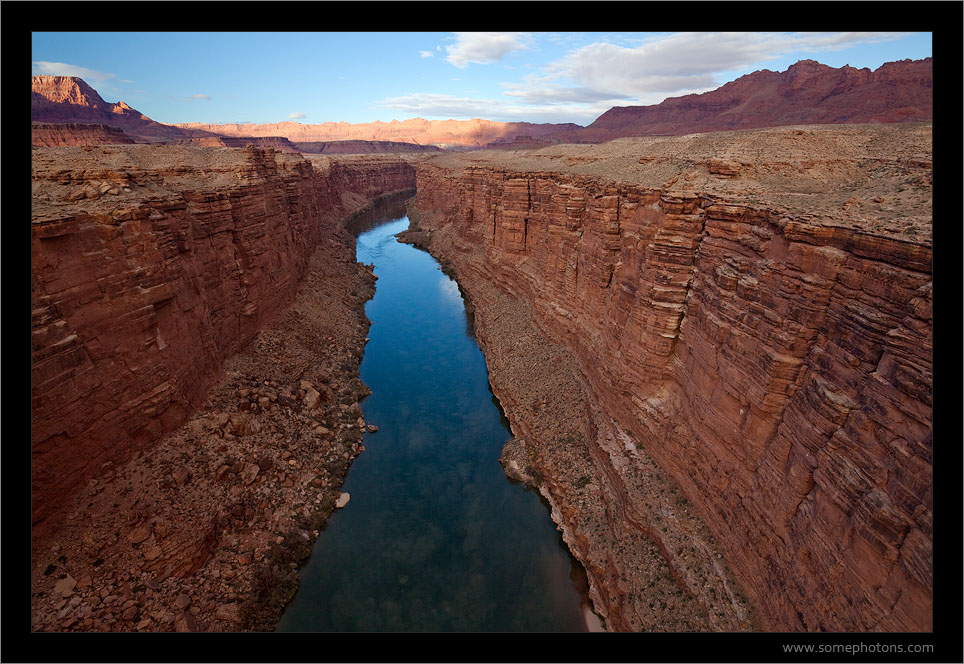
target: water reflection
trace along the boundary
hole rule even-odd
[[[507,479],[497,459],[509,433],[490,390],[484,358],[474,338],[467,334],[466,315],[457,286],[427,253],[396,241],[394,235],[408,227],[408,218],[395,216],[386,223],[358,221],[357,260],[373,265],[378,279],[375,297],[365,306],[372,323],[360,375],[373,392],[363,403],[366,420],[379,426],[377,434],[365,434],[365,452],[354,461],[343,489],[352,495],[351,503],[330,518],[301,574],[302,586],[283,616],[277,631],[451,631],[474,632],[525,631],[586,631],[578,585],[571,577],[573,562],[538,495]]]

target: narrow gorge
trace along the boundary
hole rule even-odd
[[[363,447],[353,408],[368,391],[356,377],[368,324],[362,307],[374,290],[374,275],[356,261],[346,222],[387,196],[411,196],[415,169],[403,157],[303,157],[270,150],[121,145],[34,149],[32,244],[32,477],[34,629],[151,630],[217,631],[269,626],[296,584],[294,566],[309,552],[312,535],[334,507],[347,466]]]
[[[544,492],[573,552],[587,567],[597,611],[613,630],[660,629],[644,542],[652,542],[666,558],[676,583],[704,609],[698,629],[747,629],[752,605],[761,629],[779,631],[929,631],[932,627],[932,531],[930,138],[928,126],[782,128],[673,138],[631,139],[520,154],[432,158],[418,167],[415,240],[451,267],[474,305],[477,331],[489,362],[492,387],[504,406],[517,438],[506,447],[505,465]]]
[[[521,151],[349,156],[300,155],[261,148],[125,145],[33,149],[32,305],[33,628],[48,631],[222,631],[271,629],[297,585],[297,569],[338,500],[350,461],[363,451],[365,386],[357,375],[369,326],[363,307],[374,291],[375,276],[355,258],[348,220],[385,198],[408,198],[411,227],[400,238],[427,249],[458,281],[470,309],[493,391],[509,419],[513,436],[502,452],[504,472],[541,492],[568,547],[586,569],[594,609],[609,631],[927,631],[932,629],[932,422],[931,129],[929,124],[794,127],[622,140]]]

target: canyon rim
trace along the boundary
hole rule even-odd
[[[112,103],[80,75],[34,75],[32,88],[30,633],[70,632],[269,632],[299,587],[298,571],[326,523],[349,500],[341,485],[378,424],[367,421],[360,367],[371,323],[364,310],[378,285],[372,266],[356,263],[351,221],[404,210],[411,224],[398,238],[428,252],[458,284],[496,396],[512,431],[500,458],[506,477],[538,493],[586,579],[593,612],[606,632],[781,634],[797,644],[827,633],[921,644],[935,632],[934,292],[932,61],[896,60],[876,68],[832,67],[804,58],[781,71],[757,70],[711,90],[639,106],[615,106],[589,123],[438,120],[232,123],[156,121],[122,101]]]

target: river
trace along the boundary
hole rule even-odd
[[[458,286],[428,253],[397,241],[395,235],[409,227],[401,206],[357,235],[357,261],[373,265],[377,280],[375,296],[365,306],[372,325],[359,373],[373,393],[362,402],[366,421],[380,429],[364,436],[365,451],[353,462],[342,490],[351,494],[350,503],[331,515],[301,573],[301,586],[276,627],[282,632],[587,632],[584,572],[570,555],[539,494],[507,478],[499,462],[501,448],[511,434],[489,386],[485,359],[470,329]]]

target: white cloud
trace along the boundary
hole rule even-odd
[[[533,106],[508,102],[504,100],[474,98],[432,93],[418,93],[384,99],[379,102],[382,106],[402,111],[408,114],[432,118],[450,119],[468,119],[481,118],[494,121],[511,122],[527,121],[534,122],[576,122],[589,123],[613,105],[605,103],[593,104],[560,104]]]
[[[294,113],[290,113],[288,117],[292,119],[301,119],[306,117],[306,114],[301,112],[292,112]]]
[[[429,58],[434,56],[434,52],[430,51],[419,51],[419,54],[421,58]]]
[[[90,85],[95,88],[114,78],[115,74],[100,71],[66,63],[43,61],[34,61],[32,64],[32,75],[41,75],[72,76],[81,78]]]
[[[381,105],[423,117],[464,119],[479,118],[503,121],[572,122],[587,124],[614,106],[658,104],[668,97],[702,93],[715,89],[738,72],[764,68],[768,62],[788,56],[846,48],[857,44],[893,40],[907,33],[681,33],[653,36],[633,43],[618,35],[604,38],[596,34],[597,41],[572,50],[563,57],[514,82],[502,83],[503,97],[490,99],[429,93],[415,93],[381,100]],[[463,69],[470,63],[491,63],[516,50],[530,47],[533,36],[513,33],[459,33],[454,44],[446,47],[448,62]]]
[[[446,60],[455,66],[464,69],[471,63],[484,64],[490,64],[498,61],[511,52],[528,48],[529,35],[525,33],[455,33],[455,44],[445,47],[448,54]]]
[[[494,103],[493,100],[487,100],[433,93],[417,93],[402,96],[383,99],[379,103],[383,106],[409,112],[437,116],[466,117],[481,117],[487,107]]]
[[[179,101],[189,102],[193,102],[199,100],[209,100],[212,98],[208,95],[204,94],[195,94],[188,97],[178,98],[170,97],[171,99],[175,99]]]
[[[559,60],[546,66],[541,76],[529,75],[520,83],[504,84],[505,94],[533,104],[611,100],[622,100],[622,104],[657,104],[667,97],[706,92],[720,86],[716,75],[725,72],[764,66],[767,61],[795,52],[814,52],[846,48],[856,44],[892,40],[907,33],[720,33],[679,33],[647,39],[637,46],[628,47],[600,41],[574,50]]]

